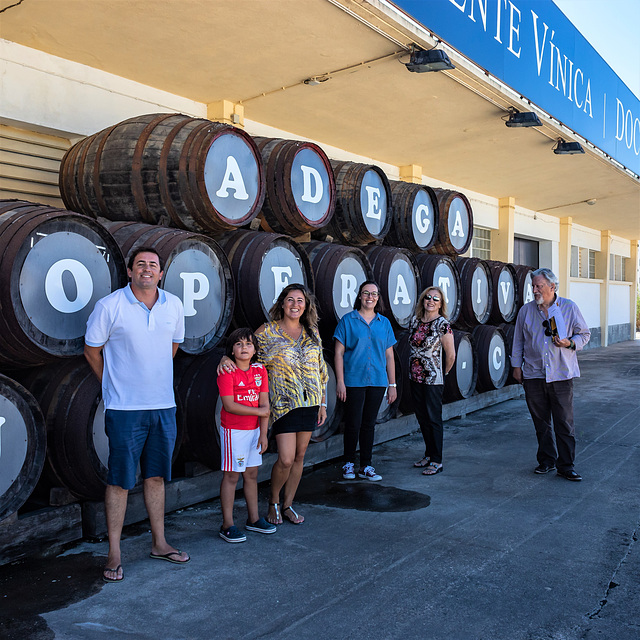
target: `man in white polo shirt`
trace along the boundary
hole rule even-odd
[[[168,544],[164,532],[165,479],[170,481],[172,455],[176,439],[175,400],[173,385],[173,359],[180,343],[184,340],[184,311],[179,298],[157,287],[163,274],[159,256],[152,248],[140,247],[131,254],[128,264],[129,285],[99,300],[88,320],[84,353],[93,371],[101,381],[105,411],[105,427],[109,442],[109,469],[105,499],[109,546],[109,553],[103,575],[104,582],[120,582],[125,578],[121,563],[120,539],[127,505],[128,491],[135,486],[137,465],[141,465],[145,503],[149,516],[152,535],[151,557],[182,565],[190,560],[189,556]]]

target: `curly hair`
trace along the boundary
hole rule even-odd
[[[317,336],[319,317],[315,296],[309,291],[305,285],[298,283],[293,283],[288,285],[282,290],[274,304],[269,311],[269,316],[272,321],[278,321],[285,317],[283,307],[286,297],[293,291],[300,291],[303,295],[305,299],[305,310],[300,318],[300,322],[307,334],[314,342],[318,342]]]

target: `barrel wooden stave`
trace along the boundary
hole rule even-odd
[[[429,251],[433,253],[448,255],[460,255],[465,253],[471,245],[473,234],[473,215],[471,205],[467,197],[460,192],[435,188],[439,211],[438,237],[435,243]],[[458,203],[462,204],[461,210],[452,210]],[[453,236],[457,240],[452,240]]]

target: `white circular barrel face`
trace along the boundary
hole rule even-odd
[[[328,171],[328,162],[312,148],[303,148],[296,154],[292,163],[290,181],[295,204],[303,217],[311,224],[317,223],[327,216],[331,207],[331,182]]]
[[[260,296],[263,308],[267,311],[272,307],[281,291],[290,283],[300,283],[307,286],[307,281],[300,256],[289,246],[274,244],[266,251],[261,264],[259,275]]]
[[[388,210],[387,193],[384,182],[378,172],[370,169],[366,171],[361,183],[360,196],[360,202],[362,214],[366,228],[371,234],[376,237],[380,235],[385,227],[386,222],[389,214]]]
[[[412,207],[412,231],[414,239],[418,247],[425,248],[432,245],[434,241],[434,236],[437,231],[435,226],[436,216],[433,204],[428,192],[423,189],[416,192]]]
[[[451,243],[456,251],[460,253],[464,252],[465,245],[467,244],[472,227],[472,215],[465,202],[459,197],[454,197],[449,205],[448,218],[448,232]]]
[[[402,254],[398,254],[394,259],[389,270],[387,279],[388,285],[388,297],[392,312],[395,319],[400,326],[404,328],[408,327],[416,305],[418,292],[418,285],[415,272],[411,262]]]
[[[432,285],[426,286],[438,286],[443,290],[448,309],[452,310],[455,306],[459,297],[459,293],[458,289],[457,280],[451,266],[448,262],[443,261],[438,264],[434,270]]]
[[[460,391],[463,397],[467,397],[471,395],[475,384],[474,375],[474,357],[472,344],[468,336],[464,336],[460,341],[456,353],[456,377]]]
[[[351,256],[347,255],[337,266],[333,280],[333,287],[332,291],[334,312],[338,320],[353,309],[354,305],[360,285],[367,280],[367,275],[361,262]]]
[[[491,302],[489,294],[489,282],[486,270],[479,264],[474,270],[471,284],[472,306],[475,316],[479,319],[484,317],[490,307]]]
[[[61,340],[72,340],[84,336],[87,320],[97,301],[112,292],[112,277],[109,263],[110,257],[97,234],[87,229],[91,239],[77,233],[66,231],[55,232],[48,234],[35,232],[26,242],[30,245],[19,274],[19,293],[21,303],[28,320],[44,335]]]
[[[507,356],[505,344],[502,335],[497,330],[491,339],[487,356],[489,360],[489,375],[496,388],[502,387],[505,376],[505,371],[508,365],[507,360]]]
[[[532,273],[533,272],[529,271],[525,278],[525,282],[523,298],[523,303],[525,304],[534,300],[532,278]]]
[[[224,318],[224,308],[232,292],[228,290],[228,285],[223,273],[223,267],[219,257],[205,243],[198,243],[192,248],[178,252],[171,259],[165,270],[162,287],[182,299],[185,316],[185,340],[192,340],[206,337],[217,330]]]
[[[253,149],[245,139],[232,131],[222,133],[216,137],[208,150],[204,168],[204,177],[207,194],[213,206],[223,219],[232,224],[237,224],[249,216],[259,198],[261,177],[259,161]]]
[[[27,426],[21,412],[12,400],[2,395],[0,399],[0,497],[5,496],[18,481],[25,467],[28,463],[28,450],[29,434]]]
[[[505,268],[503,268],[499,274],[497,290],[493,294],[497,296],[498,307],[502,316],[508,318],[512,316],[517,303],[515,295],[515,286],[513,277],[511,271]]]

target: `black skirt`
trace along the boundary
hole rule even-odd
[[[311,407],[301,407],[293,409],[277,420],[273,423],[271,431],[272,435],[284,433],[313,432],[317,426],[319,406],[313,406]]]

